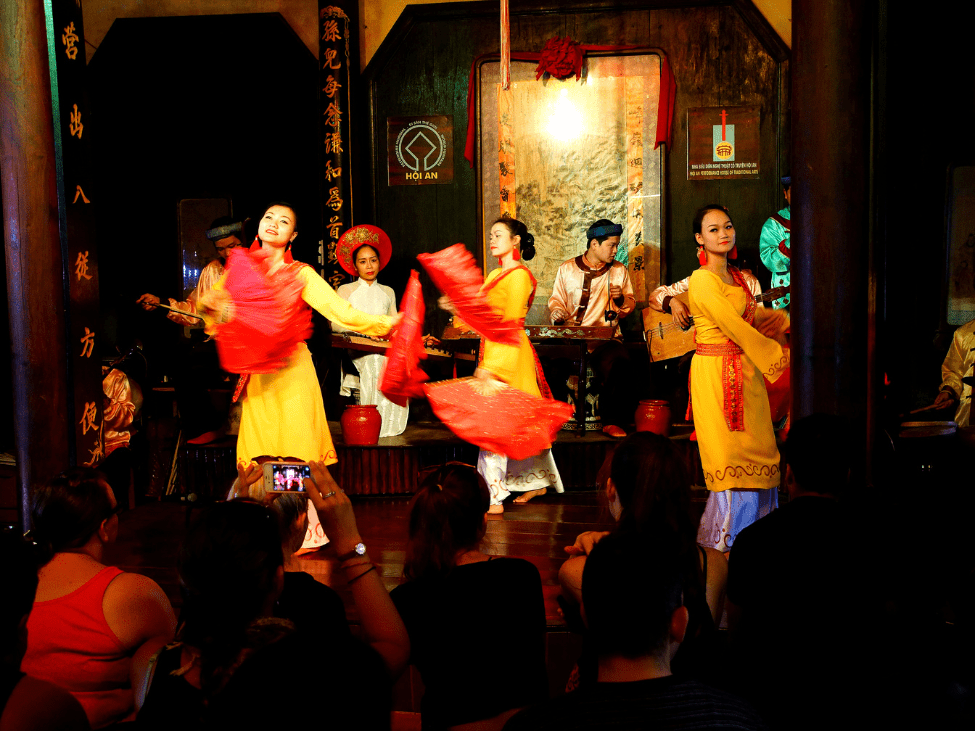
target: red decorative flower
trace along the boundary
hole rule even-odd
[[[580,79],[584,54],[580,44],[573,41],[568,37],[563,38],[555,37],[547,41],[541,53],[541,58],[536,69],[536,80],[546,73],[557,79],[565,79],[574,74],[576,79]]]

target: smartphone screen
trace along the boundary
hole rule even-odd
[[[311,477],[309,465],[305,464],[281,463],[271,463],[272,485],[271,489],[274,491],[304,491],[303,479]]]

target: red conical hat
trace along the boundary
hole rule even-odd
[[[379,258],[380,269],[384,268],[391,258],[391,243],[389,237],[383,230],[376,226],[364,224],[352,227],[341,235],[336,245],[336,257],[341,267],[352,276],[358,276],[354,264],[354,255],[356,250],[363,245],[369,245],[377,251]]]

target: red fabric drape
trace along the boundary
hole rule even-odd
[[[457,436],[481,448],[519,460],[535,455],[550,447],[561,427],[572,415],[572,407],[563,402],[537,397],[506,385],[499,393],[492,396],[481,395],[477,378],[464,378],[427,384],[424,388],[429,402],[434,412]]]
[[[471,328],[483,337],[496,342],[516,346],[520,344],[524,328],[522,322],[502,320],[488,302],[481,291],[483,277],[472,255],[463,244],[459,243],[434,254],[420,254],[416,257],[424,267],[436,287],[451,299],[459,317]]]
[[[392,403],[405,407],[409,398],[420,398],[424,396],[423,385],[428,379],[427,374],[420,368],[419,361],[427,357],[422,341],[422,332],[425,316],[425,308],[418,273],[413,269],[401,302],[400,311],[402,315],[401,321],[392,336],[380,385],[380,390]]]
[[[234,318],[228,323],[216,326],[214,336],[222,368],[228,372],[242,374],[265,374],[275,372],[285,365],[299,344],[312,335],[311,309],[300,300],[304,284],[297,276],[298,266],[293,264],[280,267],[273,275],[269,275],[268,253],[260,249],[253,251],[234,249],[229,253],[224,286],[231,299]]]
[[[664,142],[669,150],[672,142],[672,129],[676,97],[676,82],[667,57],[662,55],[661,74],[656,137],[654,149]]]

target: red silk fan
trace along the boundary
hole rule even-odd
[[[526,459],[550,447],[561,427],[572,415],[572,407],[566,403],[537,397],[508,386],[492,396],[480,395],[477,378],[463,378],[426,384],[424,390],[434,412],[457,436],[483,449],[502,454],[517,460]]]
[[[463,244],[459,243],[434,254],[419,254],[417,257],[438,289],[452,300],[459,317],[472,329],[483,337],[494,342],[516,346],[520,345],[524,326],[518,321],[502,320],[480,291],[483,284],[483,277],[473,257]]]
[[[419,361],[427,357],[422,342],[422,332],[425,316],[425,308],[422,295],[422,291],[417,272],[413,270],[405,290],[400,309],[403,315],[397,328],[392,335],[383,373],[380,383],[380,391],[392,402],[405,407],[409,398],[424,398],[423,383],[428,380],[428,375],[419,367]]]
[[[250,252],[238,248],[230,251],[223,287],[230,296],[232,305],[232,318],[230,322],[216,326],[214,334],[222,368],[228,372],[242,374],[263,374],[275,372],[284,366],[299,344],[309,337],[312,331],[310,309],[301,302],[301,293],[305,284],[296,276],[298,265],[285,265],[272,275],[268,275],[267,253],[261,250]]]

